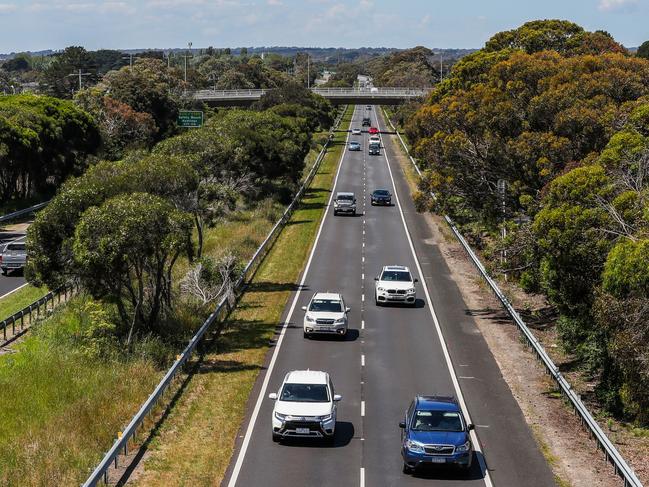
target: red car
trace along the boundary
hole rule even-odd
[[[375,127],[370,127],[369,130],[369,134],[373,135],[374,134],[378,134],[379,130]]]

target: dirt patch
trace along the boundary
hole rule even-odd
[[[425,219],[459,289],[468,308],[482,311],[475,314],[475,320],[501,370],[503,376],[510,388],[535,436],[540,448],[554,472],[558,485],[578,487],[620,486],[620,479],[598,451],[594,442],[558,392],[555,385],[546,374],[544,368],[536,359],[534,354],[524,345],[517,328],[510,320],[495,297],[489,292],[486,286],[441,217],[426,214]],[[529,296],[507,285],[506,294],[514,297],[513,301],[525,318],[530,320],[530,325],[547,348],[556,348],[552,324],[555,317],[552,309],[542,296]],[[401,152],[398,157],[401,166],[407,176],[411,191],[415,186],[415,176],[409,159]],[[638,475],[645,466],[635,461],[634,455],[627,454],[626,448],[620,448],[625,456],[634,466]],[[393,136],[394,143],[399,144],[398,138]]]

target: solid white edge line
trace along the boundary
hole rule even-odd
[[[247,427],[246,432],[228,483],[228,487],[235,487],[250,441],[262,403],[266,396],[266,392],[283,339],[305,282],[325,223],[334,194],[340,172],[345,158],[346,150],[349,140],[350,133],[348,130],[345,146],[342,150],[340,159],[329,199],[312,248],[299,285],[291,305],[286,319],[283,324],[265,376],[254,409]],[[354,116],[356,112],[356,106],[354,106],[351,122],[353,122]]]
[[[365,470],[362,466],[360,469],[360,487],[364,487],[365,485]]]
[[[1,296],[0,295],[0,300],[6,297],[28,285],[30,283],[25,283],[17,287],[12,290]]]
[[[425,279],[422,278],[421,283],[423,289],[428,303],[428,305],[442,349],[449,373],[461,407],[467,422],[471,423],[470,417],[453,365],[441,328],[439,321],[435,312]],[[419,275],[423,277],[423,273],[411,238],[399,198],[386,150],[384,149],[383,155],[388,169],[399,211],[408,241]],[[481,453],[478,459],[481,469],[484,474],[484,480],[486,487],[493,487],[489,472],[486,465],[479,440],[474,429],[470,433],[475,450]],[[379,126],[379,118],[377,114],[377,126]],[[382,140],[381,134],[381,145],[385,147]]]

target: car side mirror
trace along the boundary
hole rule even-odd
[[[468,424],[466,429],[470,431],[475,429],[475,425],[473,424]]]
[[[304,312],[305,310],[306,312],[307,308],[306,306],[302,306],[301,308]]]
[[[405,429],[405,421],[400,421],[399,424],[399,428],[404,429]]]
[[[277,393],[269,393],[268,398],[272,400],[277,400],[278,397]]]
[[[419,282],[418,278],[415,278],[413,282],[417,283],[418,282]]]
[[[346,307],[345,312],[347,313],[351,311],[351,308],[350,307]]]
[[[374,277],[374,281],[379,281],[379,277]]]
[[[333,399],[334,402],[337,402],[342,400],[342,396],[338,394],[334,394]]]

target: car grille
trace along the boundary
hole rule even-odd
[[[320,431],[320,423],[311,421],[287,421],[285,424],[285,429],[292,430],[298,428],[308,428],[311,430]]]
[[[390,294],[398,294],[402,295],[406,294],[406,291],[404,290],[396,290],[390,289],[386,291]]]
[[[453,445],[425,445],[424,448],[425,453],[429,455],[453,455],[455,448]]]
[[[334,324],[334,320],[332,319],[316,319],[316,324],[325,325],[330,325]]]

